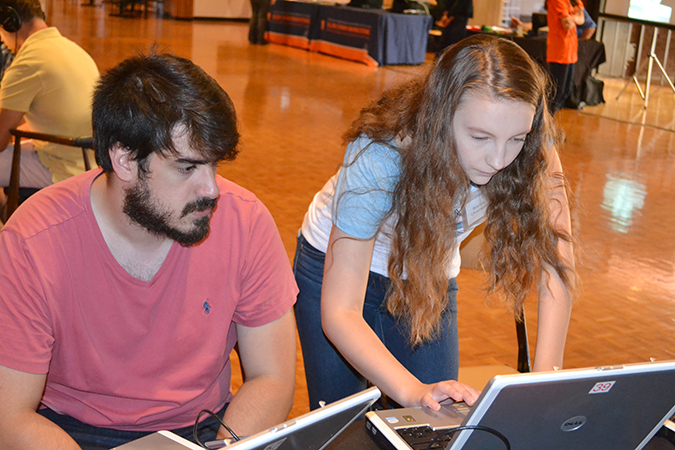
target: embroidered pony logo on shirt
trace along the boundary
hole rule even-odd
[[[209,315],[211,311],[211,306],[208,301],[208,298],[203,304],[204,313],[207,315]]]

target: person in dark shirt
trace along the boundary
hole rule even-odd
[[[446,48],[465,38],[467,35],[466,27],[469,19],[473,17],[473,5],[472,0],[448,0],[445,10],[442,17],[438,22],[438,25],[443,28],[442,35],[436,50],[437,56]]]
[[[270,10],[271,4],[271,0],[250,0],[252,10],[252,14],[249,25],[249,33],[248,38],[250,43],[256,45],[263,45],[267,44],[264,35],[267,23],[267,16]]]

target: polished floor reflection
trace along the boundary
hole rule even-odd
[[[667,88],[653,87],[648,110],[632,85],[616,100],[624,80],[606,80],[604,105],[560,112],[557,118],[568,136],[561,157],[574,193],[574,231],[579,243],[583,292],[574,308],[566,351],[565,366],[569,368],[675,358],[675,203],[675,95]],[[277,222],[290,259],[293,255],[297,232],[310,199],[341,162],[343,151],[340,136],[362,107],[390,86],[418,75],[427,66],[370,68],[356,63],[278,45],[250,46],[247,42],[247,23],[232,21],[190,21],[111,17],[105,6],[83,7],[80,0],[46,0],[48,21],[86,49],[104,71],[137,51],[147,51],[153,44],[195,61],[222,84],[237,106],[243,140],[241,156],[219,172],[256,193],[270,209]],[[481,287],[481,274],[467,271],[460,275],[460,356],[462,365],[517,363],[514,323],[498,301],[487,301]],[[294,416],[307,410],[302,368],[300,363]],[[528,306],[531,345],[536,339],[536,304]]]

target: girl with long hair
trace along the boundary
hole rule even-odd
[[[368,380],[400,405],[440,408],[439,402],[448,398],[474,403],[479,391],[457,382],[458,352],[456,291],[460,263],[459,244],[483,221],[486,250],[480,260],[489,277],[489,292],[499,292],[517,314],[531,289],[536,289],[539,297],[538,331],[534,370],[539,371],[562,367],[563,351],[576,283],[567,190],[556,148],[559,138],[546,104],[548,79],[542,69],[515,43],[490,36],[472,36],[445,50],[426,76],[393,89],[365,109],[344,136],[347,148],[343,166],[315,197],[304,219],[293,266],[300,291],[295,310],[303,354],[311,408],[319,407],[319,401],[332,402],[365,388]]]

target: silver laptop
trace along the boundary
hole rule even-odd
[[[675,412],[675,361],[666,361],[593,368],[497,376],[490,381],[474,405],[470,407],[463,403],[446,402],[438,413],[426,408],[404,408],[366,413],[366,427],[380,447],[387,450],[414,450],[432,448],[455,450],[498,450],[510,448],[516,450],[641,450],[660,428]],[[428,447],[433,438],[438,438],[435,445]]]
[[[226,449],[241,450],[322,450],[347,427],[355,420],[363,415],[380,396],[380,391],[373,387],[293,419],[289,420],[269,429],[248,437],[229,445]],[[168,431],[161,431],[121,446],[112,450],[183,450],[187,449],[198,450],[204,449]],[[217,448],[217,445],[210,445],[211,448]]]
[[[184,450],[188,449],[195,450],[204,450],[203,448],[175,434],[168,431],[160,431],[133,441],[121,446],[117,447],[111,450]]]

